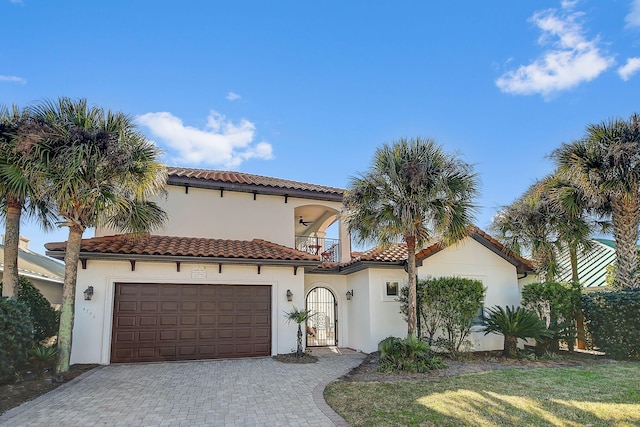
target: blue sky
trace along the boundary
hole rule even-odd
[[[143,132],[165,150],[164,162],[169,165],[233,170],[341,187],[347,186],[350,178],[368,167],[376,147],[402,137],[430,137],[474,166],[483,184],[476,224],[486,229],[498,208],[515,200],[532,182],[553,170],[547,156],[557,145],[581,137],[587,124],[640,112],[640,0],[512,1],[507,0],[430,2],[426,1],[128,1],[90,2],[86,1],[0,0],[0,103],[25,105],[34,100],[63,96],[87,98],[90,103],[135,115]],[[46,235],[27,222],[21,233],[32,239],[31,248],[43,253],[43,242],[66,240],[66,230]]]

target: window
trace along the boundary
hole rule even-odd
[[[387,281],[386,284],[386,297],[398,297],[399,295],[399,282],[395,281]]]
[[[475,317],[473,318],[472,323],[473,326],[480,326],[484,325],[484,319],[485,321],[484,312],[484,301],[483,303],[479,309]]]

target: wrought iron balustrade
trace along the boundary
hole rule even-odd
[[[305,236],[297,235],[295,239],[296,249],[311,254],[320,256],[323,262],[339,262],[339,240],[331,238],[324,238],[312,236]]]

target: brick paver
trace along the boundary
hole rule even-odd
[[[315,349],[313,353],[321,359],[315,364],[284,364],[269,358],[111,365],[98,368],[38,398],[0,416],[0,425],[7,426],[263,426],[325,426],[349,425],[326,405],[322,396],[326,384],[359,364],[364,358],[363,354],[348,350]]]

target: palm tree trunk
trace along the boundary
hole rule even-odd
[[[416,250],[416,241],[415,237],[411,236],[409,237],[405,237],[405,241],[407,245],[408,256],[407,261],[408,283],[409,292],[408,295],[408,336],[416,336],[417,314],[417,286],[415,270],[416,270],[416,260],[415,256]]]
[[[637,197],[629,197],[627,198],[617,198],[611,201],[612,211],[612,219],[614,235],[616,246],[615,250],[616,254],[616,280],[620,287],[625,288],[638,288],[638,282],[636,272],[638,265],[638,251],[637,247],[638,235],[638,228],[640,221],[639,203]]]
[[[63,295],[60,318],[60,323],[58,337],[58,347],[59,353],[56,368],[56,373],[60,374],[68,371],[70,363],[70,356],[72,341],[77,274],[81,243],[84,228],[77,225],[69,226],[69,237],[67,242],[65,258],[65,272],[63,288]]]
[[[579,283],[578,267],[577,252],[577,248],[574,244],[570,244],[572,245],[569,245],[569,252],[571,268],[572,276],[572,282],[575,283]]]
[[[296,356],[297,358],[301,358],[303,354],[302,347],[302,334],[301,325],[299,322],[298,326],[297,337],[297,347]]]
[[[515,358],[517,353],[517,337],[509,335],[505,335],[504,338],[504,342],[503,355],[506,357],[511,358]]]
[[[19,276],[18,271],[18,257],[19,235],[22,206],[18,199],[7,196],[6,199],[7,209],[5,221],[4,254],[4,259],[3,290],[2,295],[10,298],[16,300],[18,297]]]

